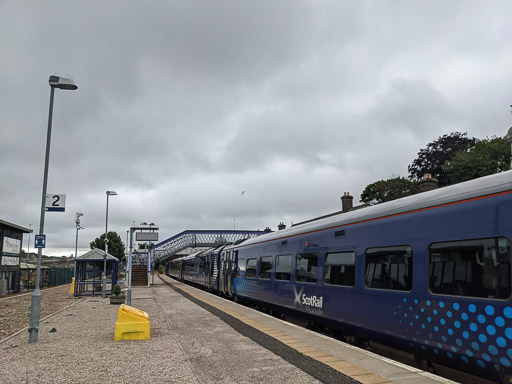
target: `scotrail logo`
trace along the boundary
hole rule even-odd
[[[299,292],[298,293],[296,287],[294,287],[294,296],[295,294],[294,306],[300,306],[298,307],[306,306],[314,308],[318,308],[322,309],[323,307],[323,296],[318,297],[313,295],[314,296],[307,296],[307,295],[303,293],[304,288],[301,288]]]

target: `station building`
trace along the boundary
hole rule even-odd
[[[23,234],[33,232],[32,230],[6,221],[0,219],[0,297],[9,294],[18,293],[20,289],[20,277],[21,273],[20,266],[20,259],[23,240]]]

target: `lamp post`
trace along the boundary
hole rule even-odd
[[[54,94],[55,88],[58,88],[64,90],[75,90],[79,87],[70,79],[56,76],[49,76],[49,84],[51,88],[50,97],[49,111],[47,135],[45,161],[43,180],[42,198],[39,235],[42,236],[44,233],[45,209],[45,204],[47,189],[47,183],[49,163],[51,136]],[[40,278],[42,250],[39,246],[38,252],[35,288],[32,296],[31,303],[29,334],[29,343],[38,342],[38,337],[40,314],[41,293],[40,290]]]
[[[108,203],[108,199],[111,194],[113,196],[118,194],[114,191],[106,191],[107,200],[106,207],[106,216],[105,237],[105,246],[104,265],[104,269],[102,277],[102,298],[106,298],[106,266],[108,254]]]

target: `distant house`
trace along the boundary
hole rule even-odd
[[[342,203],[342,210],[318,217],[301,222],[292,224],[292,226],[296,226],[308,223],[326,218],[342,214],[347,212],[356,210],[364,208],[368,206],[367,204],[363,204],[358,206],[353,207],[353,197],[347,192],[341,197]]]

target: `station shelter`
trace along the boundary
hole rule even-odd
[[[105,251],[95,248],[90,251],[78,257],[75,261],[75,279],[74,296],[93,296],[102,295],[102,286],[101,277],[104,270]],[[108,254],[106,258],[106,295],[113,295],[113,288],[117,282],[118,278],[119,260],[112,255]]]
[[[32,233],[32,230],[0,219],[0,297],[8,294],[19,293],[20,289],[20,279],[21,275],[20,264],[21,249],[23,240],[23,233]]]

